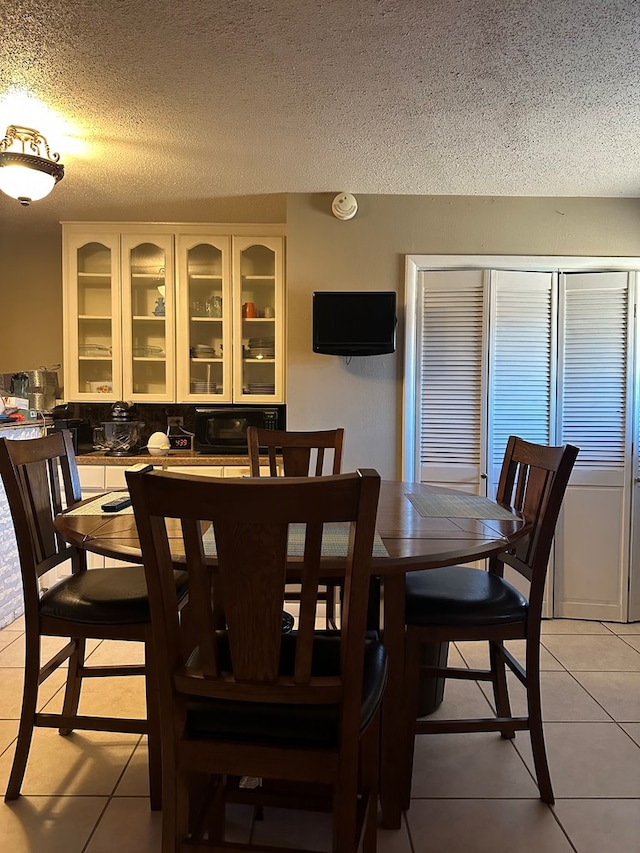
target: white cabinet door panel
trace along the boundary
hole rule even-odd
[[[83,497],[104,491],[104,466],[88,466],[78,465],[78,471]]]
[[[165,470],[176,473],[204,476],[220,477],[223,476],[223,466],[168,466]]]
[[[107,465],[105,468],[105,487],[107,490],[125,488],[127,487],[125,474],[126,468],[125,466],[117,466]]]

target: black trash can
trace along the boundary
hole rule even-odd
[[[445,679],[441,677],[428,676],[422,670],[420,674],[419,691],[418,717],[426,716],[432,713],[439,707],[443,700]],[[437,666],[445,666],[447,662],[449,642],[437,643],[424,644],[422,648],[421,661],[422,665]]]

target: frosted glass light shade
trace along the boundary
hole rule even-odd
[[[54,176],[31,167],[13,164],[0,167],[0,190],[10,197],[21,201],[25,199],[29,202],[39,200],[47,196],[52,190],[56,182]]]
[[[50,153],[46,138],[34,129],[12,125],[7,128],[6,136],[0,141],[0,190],[26,206],[32,201],[41,199],[50,193],[54,186],[64,175],[64,167],[58,162],[59,155]]]

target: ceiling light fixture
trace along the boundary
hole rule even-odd
[[[46,138],[37,130],[11,124],[7,129],[5,137],[0,142],[0,190],[9,196],[18,200],[21,205],[25,206],[48,195],[56,184],[64,175],[64,166],[58,162],[60,155],[56,153],[51,154]]]

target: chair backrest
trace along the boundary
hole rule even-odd
[[[219,479],[156,471],[144,474],[127,473],[145,567],[163,702],[173,703],[188,695],[246,701],[289,703],[335,703],[342,706],[343,719],[351,719],[352,734],[357,737],[371,560],[380,480],[373,469],[321,478],[265,478]],[[312,676],[312,657],[322,551],[341,542],[345,556],[330,562],[345,585],[339,667],[330,677]],[[172,561],[182,548],[188,573],[191,626],[198,654],[190,657],[181,640]],[[292,565],[302,589],[298,628],[295,634],[282,634],[285,587]]]
[[[497,502],[520,511],[531,526],[530,533],[516,544],[512,550],[499,555],[498,560],[509,565],[531,582],[530,609],[541,608],[548,562],[557,521],[567,486],[579,449],[573,445],[549,446],[531,443],[515,436],[509,436],[497,489]]]
[[[65,506],[71,506],[81,500],[81,489],[71,434],[67,429],[40,438],[20,440],[0,439],[0,470],[14,526],[22,574],[26,616],[37,612],[39,596],[38,579],[53,567],[71,558],[74,562],[74,571],[85,566],[85,554],[68,545],[55,530],[53,519]]]
[[[282,449],[283,476],[320,476],[324,474],[325,450],[333,450],[333,462],[326,474],[340,474],[344,432],[344,428],[316,431],[298,431],[272,430],[250,427],[246,430],[251,472],[251,476],[261,476],[259,453],[261,447],[266,449],[269,461],[269,476],[278,476],[278,450]],[[315,455],[315,465],[311,464]]]

